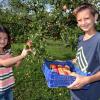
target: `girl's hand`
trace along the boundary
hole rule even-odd
[[[23,58],[27,56],[29,52],[33,52],[32,51],[31,49],[23,49],[22,53],[21,54],[21,55]]]
[[[67,88],[72,89],[80,89],[87,84],[89,84],[89,76],[81,76],[77,74],[75,75],[76,79],[72,84],[67,87]]]

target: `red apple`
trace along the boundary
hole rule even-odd
[[[50,67],[53,71],[58,73],[58,69],[57,65],[53,64],[50,64]]]

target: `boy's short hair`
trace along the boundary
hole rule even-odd
[[[98,12],[95,7],[91,4],[88,3],[84,3],[82,4],[76,8],[74,9],[73,14],[75,16],[77,16],[78,12],[83,11],[81,10],[89,9],[92,15],[95,16],[95,14],[98,14]]]

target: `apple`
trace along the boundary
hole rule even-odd
[[[58,67],[59,74],[61,75],[65,75],[65,74],[62,67]]]
[[[32,40],[28,40],[26,43],[26,48],[28,49],[32,47]]]
[[[65,13],[67,9],[67,5],[66,4],[62,6],[64,7],[62,8],[64,12],[65,10]]]
[[[71,71],[65,67],[63,67],[63,71],[65,74],[66,75],[70,75]]]
[[[50,64],[50,67],[53,71],[58,73],[58,68],[56,64]]]
[[[70,70],[70,67],[67,65],[64,66],[64,67],[69,70]]]

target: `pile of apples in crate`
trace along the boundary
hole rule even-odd
[[[61,65],[51,64],[50,65],[51,70],[52,70],[57,73],[61,75],[68,75],[75,76],[76,74],[76,73],[71,71],[70,67],[67,65],[63,65],[65,66]]]

